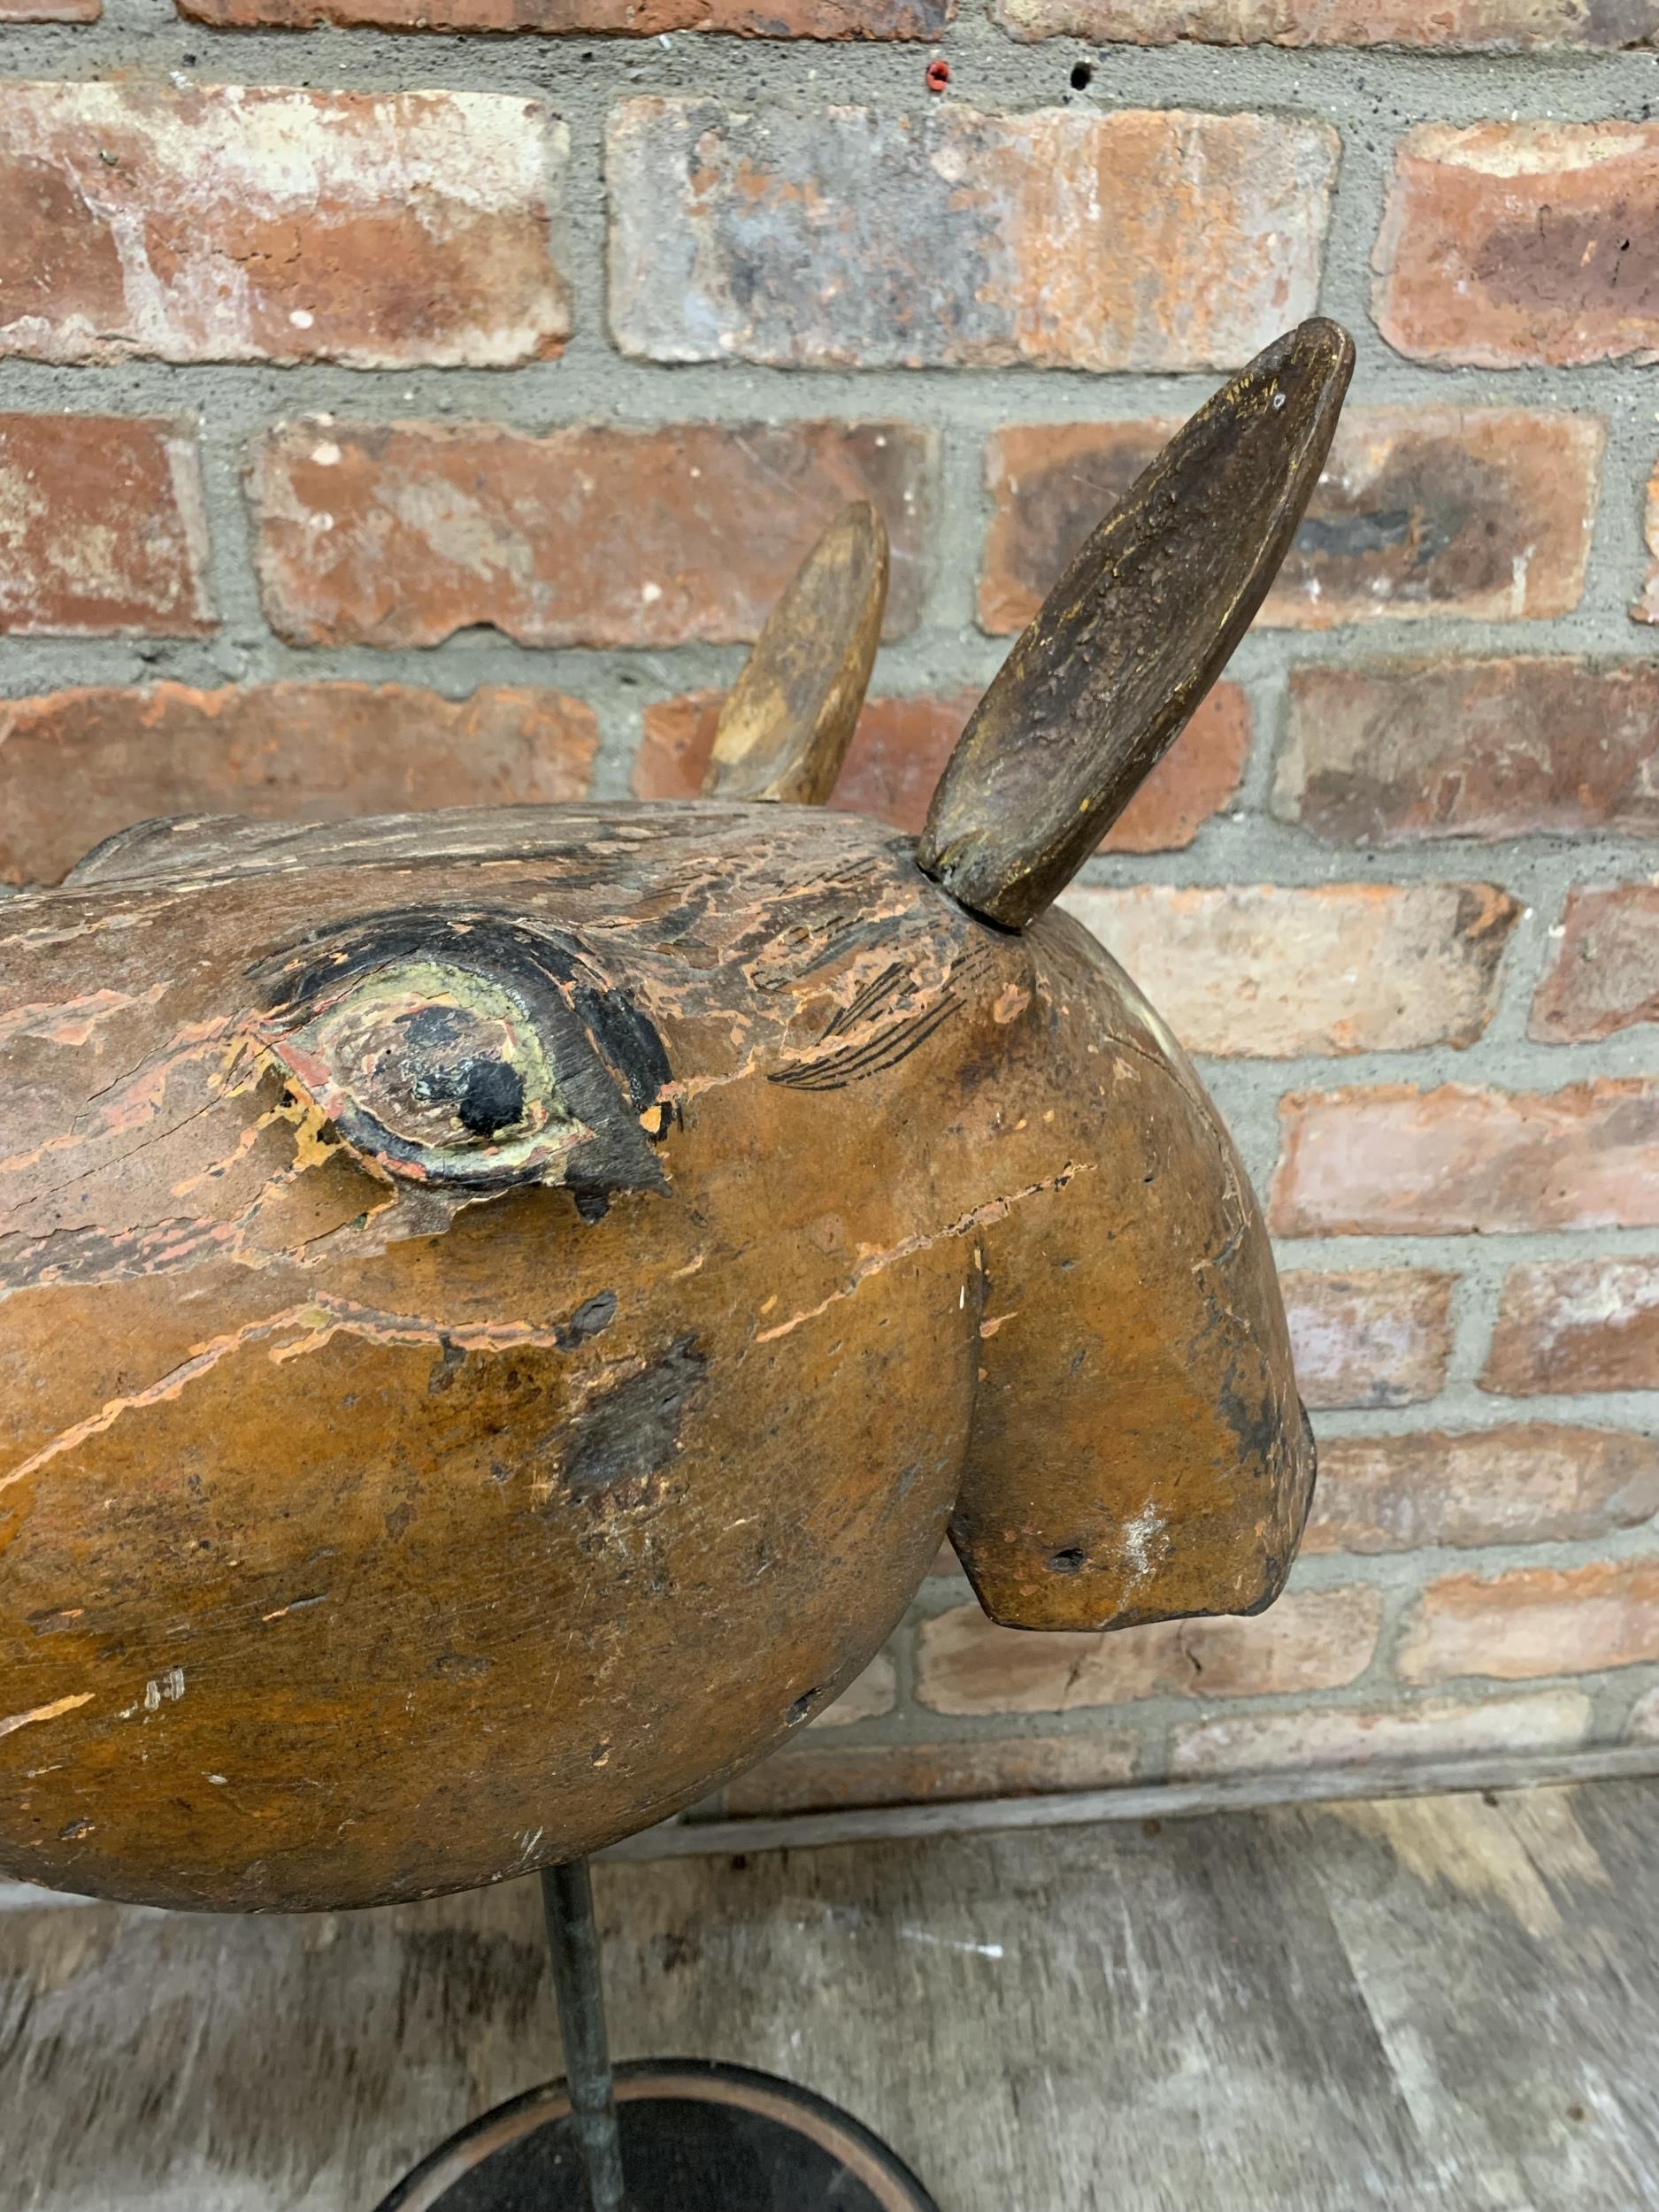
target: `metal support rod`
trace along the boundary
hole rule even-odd
[[[604,2014],[598,1937],[595,1920],[588,1861],[581,1859],[541,1870],[541,1877],[574,2134],[581,2155],[592,2212],[625,2212],[622,2168]]]

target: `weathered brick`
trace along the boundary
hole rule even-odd
[[[726,1809],[733,1816],[773,1815],[970,1799],[995,1799],[1117,1786],[1132,1778],[1137,1746],[1133,1735],[1114,1731],[1072,1736],[1042,1736],[851,1747],[803,1745],[778,1754],[728,1786]]]
[[[940,696],[867,698],[830,804],[837,810],[864,814],[913,832],[920,829],[935,785],[979,697],[975,691]],[[654,702],[644,711],[641,743],[632,772],[632,789],[641,799],[677,799],[695,796],[701,790],[725,694],[711,689]]]
[[[1633,836],[1659,835],[1659,665],[1650,661],[1605,664],[1567,657],[1416,661],[1356,667],[1303,666],[1293,672],[1288,735],[1278,768],[1273,810],[1328,841],[1386,845],[1456,837],[1496,840],[1537,833],[1565,836],[1602,828]]]
[[[1659,1441],[1630,1432],[1531,1423],[1475,1431],[1325,1439],[1321,1442],[1319,1479],[1303,1545],[1308,1553],[1379,1554],[1440,1547],[1470,1549],[1489,1545],[1593,1540],[1647,1521],[1659,1507]]]
[[[647,97],[624,102],[612,114],[609,150],[611,327],[624,352],[666,362],[737,358],[784,366],[1049,366],[1097,371],[1209,369],[1240,364],[1315,306],[1340,150],[1336,132],[1310,119],[1167,111],[983,113],[950,103],[904,113],[883,109],[729,105],[708,97]]]
[[[1470,1045],[1485,1031],[1495,1010],[1501,963],[1520,908],[1508,895],[1489,885],[1437,883],[1406,886],[1360,884],[1299,888],[1254,886],[1078,887],[1061,902],[1094,933],[1147,993],[1186,1047],[1199,1055],[1273,1057]]]
[[[1576,124],[1533,121],[1422,126],[1400,141],[1376,255],[1375,319],[1387,343],[1413,359],[1477,366],[1573,365],[1613,358],[1659,359],[1659,125],[1617,121]]]
[[[687,31],[714,31],[756,37],[830,40],[933,40],[955,19],[955,0],[176,0],[181,15],[221,27],[307,28],[323,23],[393,29],[646,37]]]
[[[0,702],[0,772],[6,803],[0,815],[0,878],[54,882],[96,841],[138,820],[170,815],[227,812],[287,819],[326,819],[441,807],[566,801],[586,795],[598,739],[596,717],[585,704],[553,691],[486,686],[459,702],[408,686],[287,682],[204,692],[170,682],[136,689],[88,688]]]
[[[934,446],[929,433],[898,423],[683,424],[637,430],[584,424],[535,436],[490,423],[341,423],[324,417],[280,425],[266,436],[250,472],[262,593],[273,626],[296,644],[433,645],[467,625],[491,624],[526,646],[664,646],[696,639],[726,643],[755,636],[786,580],[826,525],[850,498],[871,497],[882,510],[894,546],[887,634],[913,627],[922,603],[924,525]]]
[[[884,1716],[893,1709],[897,1701],[897,1683],[895,1662],[886,1652],[879,1653],[841,1697],[822,1711],[810,1725],[814,1729],[839,1728]]]
[[[102,0],[0,0],[0,23],[48,22],[52,23],[89,23],[98,21],[102,13]]]
[[[1433,1398],[1444,1386],[1452,1345],[1451,1304],[1457,1277],[1442,1271],[1386,1269],[1358,1271],[1292,1271],[1281,1278],[1299,1389],[1304,1402],[1315,1409],[1400,1407]]]
[[[1479,1386],[1486,1391],[1514,1396],[1659,1389],[1659,1259],[1600,1256],[1586,1260],[1517,1265],[1506,1274],[1494,1339]]]
[[[1638,1700],[1632,1709],[1626,1724],[1625,1734],[1629,1740],[1638,1741],[1659,1741],[1659,1685]]]
[[[1251,721],[1246,696],[1236,684],[1217,685],[1103,841],[1102,850],[1145,853],[1188,846],[1202,824],[1235,795],[1248,749]],[[979,695],[971,691],[945,697],[882,697],[866,702],[832,805],[919,831],[936,783]],[[633,788],[642,798],[680,798],[697,794],[710,757],[723,693],[703,692],[657,703],[646,709],[642,741],[634,772]]]
[[[1430,1683],[1469,1676],[1509,1680],[1594,1672],[1659,1659],[1659,1559],[1644,1558],[1562,1570],[1525,1569],[1487,1578],[1463,1573],[1432,1582],[1412,1604],[1395,1669],[1409,1684]]]
[[[1377,1591],[1357,1587],[1291,1593],[1260,1617],[1176,1621],[1102,1634],[1062,1632],[1036,1636],[994,1625],[973,1603],[956,1608],[922,1624],[917,1696],[922,1705],[954,1715],[1066,1711],[1169,1694],[1208,1699],[1334,1688],[1356,1679],[1370,1663],[1380,1628],[1381,1601]]]
[[[1547,410],[1361,409],[1345,414],[1328,466],[1259,619],[1264,626],[1312,629],[1381,619],[1448,617],[1487,620],[1552,617],[1572,611],[1582,597],[1606,429],[1599,419]],[[1177,426],[1170,420],[1015,426],[995,434],[987,449],[987,480],[994,503],[979,592],[979,621],[994,634],[1023,628],[1071,557]]]
[[[0,631],[50,635],[200,634],[215,624],[206,582],[207,531],[193,425],[184,420],[90,415],[7,413],[0,421]]]
[[[1396,1085],[1289,1094],[1280,1102],[1282,1149],[1269,1205],[1274,1228],[1282,1235],[1516,1233],[1552,1229],[1659,1225],[1659,1080],[1601,1079],[1551,1093],[1509,1094],[1452,1085],[1428,1089]]]
[[[997,0],[995,12],[1004,28],[1023,40],[1071,35],[1094,43],[1125,42],[1155,45],[1187,41],[1230,45],[1396,47],[1457,52],[1502,52],[1556,48],[1621,49],[1650,43],[1659,27],[1659,0],[1439,0],[1430,8],[1421,0]]]
[[[1555,1691],[1468,1702],[1440,1700],[1371,1709],[1321,1709],[1231,1716],[1176,1731],[1171,1742],[1171,1771],[1178,1778],[1248,1771],[1281,1771],[1570,1750],[1584,1745],[1591,1734],[1594,1710],[1590,1699],[1579,1691]]]
[[[0,264],[0,351],[61,363],[109,362],[134,354],[176,362],[333,360],[363,367],[517,364],[558,352],[570,329],[567,288],[549,254],[549,213],[561,197],[569,134],[538,102],[456,91],[372,95],[257,88],[94,82],[10,84],[0,160],[0,214],[8,242]]]
[[[1600,1041],[1633,1025],[1659,1022],[1659,884],[1641,883],[1572,891],[1568,897],[1560,948],[1534,998],[1528,1033],[1540,1041],[1566,1043]]]
[[[1646,504],[1645,540],[1649,559],[1647,575],[1641,595],[1631,608],[1632,619],[1646,623],[1659,623],[1659,466],[1648,482]]]

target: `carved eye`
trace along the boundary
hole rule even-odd
[[[437,962],[410,962],[356,978],[346,994],[287,1033],[280,1049],[288,1068],[349,1141],[374,1154],[392,1171],[419,1179],[466,1179],[470,1166],[493,1181],[549,1165],[594,1133],[573,1114],[558,1084],[529,1010],[512,991],[478,972]]]
[[[256,972],[268,995],[255,1029],[295,1082],[367,1162],[400,1177],[432,1184],[498,1188],[536,1179],[588,1191],[666,1187],[646,1134],[661,1135],[670,1117],[658,1100],[670,1071],[656,1031],[568,939],[497,916],[419,913],[372,918],[339,933],[312,932],[295,952],[265,963]]]

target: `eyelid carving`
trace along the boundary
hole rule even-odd
[[[430,1186],[490,1191],[540,1181],[588,1194],[668,1187],[649,1138],[672,1125],[659,1102],[672,1073],[657,1030],[568,937],[486,910],[406,910],[315,930],[252,971],[260,1004],[250,1025],[291,1079],[373,1171]]]
[[[533,1178],[565,1158],[594,1133],[572,1116],[547,1058],[530,1011],[516,995],[483,972],[435,962],[410,961],[369,972],[273,1044],[291,1074],[352,1147],[412,1180],[498,1183]]]

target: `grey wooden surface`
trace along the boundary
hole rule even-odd
[[[1659,1783],[1615,1782],[1517,1793],[1270,1811],[1196,1820],[601,1868],[597,1877],[618,2055],[708,2054],[776,2069],[848,2103],[912,2160],[952,2212],[1624,2212],[1659,2204]],[[456,2124],[558,2068],[534,1890],[522,1886],[414,1909],[298,1921],[196,1919],[84,1907],[0,1916],[0,2208],[15,2212],[368,2212],[388,2183]]]

